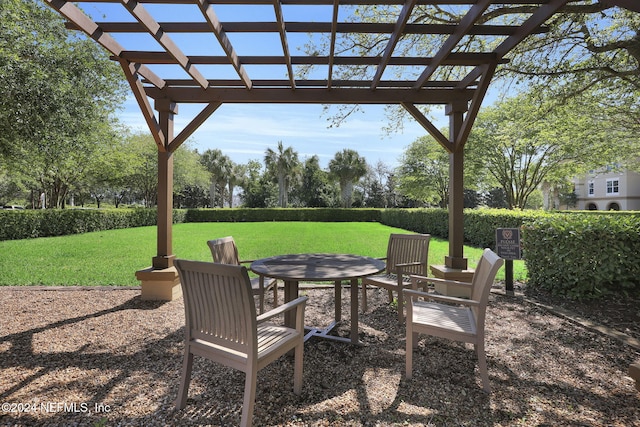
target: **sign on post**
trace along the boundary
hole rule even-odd
[[[498,255],[505,260],[505,291],[507,295],[514,295],[513,280],[513,260],[521,259],[520,232],[519,228],[498,228],[496,231],[496,251]]]
[[[516,260],[521,259],[520,232],[519,228],[498,228],[496,231],[496,253],[502,258],[506,260]]]

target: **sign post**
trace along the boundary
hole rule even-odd
[[[496,250],[498,255],[505,260],[505,291],[507,295],[514,295],[513,280],[513,260],[517,259],[521,259],[520,230],[517,228],[498,228],[496,231]]]

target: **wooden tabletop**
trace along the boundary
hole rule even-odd
[[[257,274],[272,278],[289,281],[330,281],[347,280],[366,276],[378,273],[385,269],[385,262],[374,258],[348,254],[289,254],[256,260],[251,264],[250,269]]]

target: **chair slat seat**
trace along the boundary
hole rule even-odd
[[[475,317],[471,309],[464,307],[459,307],[421,301],[415,301],[413,305],[413,322],[418,326],[413,329],[418,332],[421,326],[426,326],[435,331],[441,329],[441,336],[447,336],[451,330],[461,334],[468,334],[471,338],[477,333],[476,326]]]
[[[257,343],[258,341],[258,358],[266,357],[270,353],[276,350],[280,347],[286,345],[293,340],[300,339],[301,334],[297,331],[286,327],[270,324],[261,324],[258,327]]]

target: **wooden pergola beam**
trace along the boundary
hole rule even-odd
[[[335,21],[329,22],[284,22],[284,30],[289,33],[336,33],[341,34],[352,33],[375,34],[391,34],[395,28],[395,24],[389,23],[381,23],[339,22]],[[223,22],[222,29],[226,33],[269,33],[278,31],[278,22]],[[420,35],[427,34],[446,35],[453,34],[458,26],[451,24],[413,24],[407,23],[402,33]],[[210,24],[203,22],[160,22],[159,24],[167,33],[207,33],[211,31]],[[484,24],[472,26],[468,31],[468,35],[508,36],[517,32],[520,27],[512,25],[495,25]],[[147,32],[146,28],[138,22],[103,22],[97,21],[96,23],[104,32],[115,33],[142,33]],[[535,33],[548,33],[548,28],[540,27]],[[67,28],[73,30],[80,29],[75,25],[68,23]]]
[[[230,63],[234,68],[247,89],[252,88],[252,83],[228,37],[212,6],[205,0],[197,0],[197,3],[202,13],[205,17],[210,31],[214,33],[226,55],[227,63]]]
[[[381,58],[377,56],[291,56],[290,60],[292,65],[329,65],[360,66],[371,65],[378,66],[381,62]],[[461,52],[459,53],[452,53],[445,59],[441,61],[440,65],[459,66],[473,66],[480,65],[490,62],[507,63],[507,59],[497,60],[497,55],[493,53],[475,52]],[[129,61],[150,64],[177,64],[176,59],[166,52],[156,51],[122,51],[119,57]],[[242,56],[238,57],[239,62],[248,65],[287,65],[287,59],[283,56],[263,55],[265,56]],[[434,63],[435,59],[430,57],[393,57],[388,60],[387,65],[406,66],[427,66]],[[194,56],[187,57],[192,64],[225,65],[230,62],[227,56]]]
[[[299,88],[295,90],[286,90],[275,88],[255,88],[250,91],[240,88],[210,88],[205,90],[195,87],[171,87],[160,90],[149,86],[146,90],[147,96],[156,99],[170,99],[178,103],[208,103],[212,102],[233,103],[324,104],[397,104],[405,102],[415,104],[438,104],[442,105],[459,101],[469,101],[474,95],[474,89],[457,89],[431,88],[419,90],[395,88],[379,89],[375,91],[364,89],[335,88],[329,91],[323,88]]]
[[[432,62],[422,73],[416,81],[415,89],[422,87],[431,77],[442,63],[446,57],[450,55],[455,47],[468,32],[469,30],[482,15],[486,9],[490,6],[492,0],[480,0],[474,4],[460,22],[456,30],[452,35],[448,37],[434,57]]]
[[[122,3],[137,20],[145,27],[152,36],[170,55],[174,57],[177,63],[197,82],[205,89],[208,85],[208,80],[191,64],[189,60],[162,28],[144,8],[137,0],[121,0]]]
[[[394,29],[386,46],[376,70],[372,83],[371,88],[375,89],[380,81],[385,70],[390,61],[396,46],[404,33],[404,30],[416,3],[416,0],[407,0],[404,4],[394,26]]]

